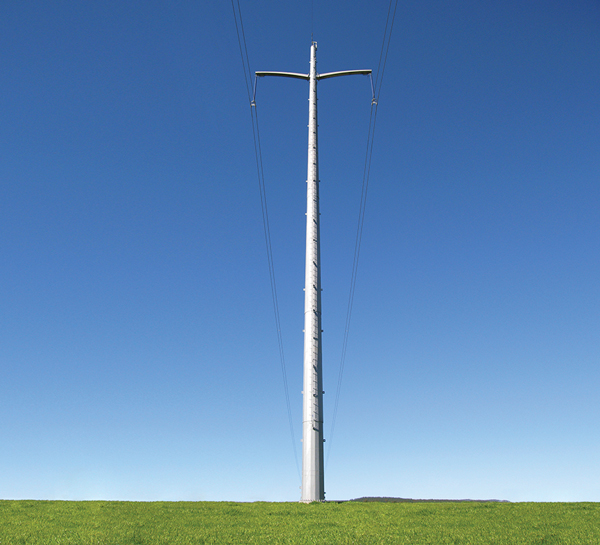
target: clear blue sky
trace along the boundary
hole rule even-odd
[[[286,410],[272,309],[250,119],[231,3],[186,1],[26,2],[8,0],[0,11],[0,499],[299,500],[300,492]],[[329,439],[349,285],[370,107],[370,81],[361,76],[321,81],[319,87],[326,457],[326,490],[328,499],[347,499],[366,495],[423,498],[495,498],[516,501],[600,501],[600,4],[594,0],[510,0],[500,2],[411,0],[399,3],[380,102],[359,273],[336,431]],[[257,97],[283,336],[298,455],[300,451],[304,241],[308,87],[305,81],[269,78],[260,81]],[[312,26],[321,72],[377,67],[388,2],[315,2],[312,25],[310,1],[241,2],[251,69],[307,72]]]

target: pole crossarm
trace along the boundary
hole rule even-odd
[[[310,80],[309,74],[294,73],[286,72],[262,71],[256,71],[255,74],[257,77],[272,76],[287,77],[306,80]]]
[[[351,70],[331,72],[323,74],[317,74],[317,80],[325,79],[333,77],[351,75],[370,75],[372,72],[372,70],[369,69],[365,70]]]
[[[319,80],[333,77],[351,75],[370,75],[373,71],[369,69],[367,70],[351,70],[331,72],[323,74],[317,74],[316,79]],[[306,80],[310,80],[310,75],[306,74],[286,72],[264,71],[256,71],[255,74],[257,77],[272,76],[287,77]]]

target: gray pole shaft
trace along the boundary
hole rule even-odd
[[[321,307],[320,234],[318,144],[317,99],[317,80],[356,74],[370,75],[372,70],[350,70],[318,74],[316,63],[317,43],[313,42],[311,47],[310,74],[266,71],[256,71],[256,77],[270,76],[289,77],[310,80],[309,101],[308,162],[307,175],[307,210],[305,282],[304,368],[303,379],[303,445],[301,502],[323,501],[325,497],[324,486],[323,441],[323,402],[321,332]]]
[[[321,284],[320,261],[320,227],[319,194],[317,98],[316,42],[311,45],[310,76],[308,145],[306,241],[305,286],[304,367],[303,390],[303,446],[302,469],[302,487],[301,502],[324,501],[323,434],[323,404],[321,331]]]

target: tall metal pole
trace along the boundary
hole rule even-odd
[[[321,302],[320,242],[319,183],[318,154],[317,89],[317,77],[316,56],[317,44],[313,42],[311,47],[308,140],[307,198],[305,284],[304,333],[303,428],[302,487],[301,502],[324,501],[323,440],[323,411]]]
[[[317,94],[317,80],[348,75],[370,75],[372,70],[351,70],[318,74],[316,57],[317,43],[313,41],[311,45],[310,74],[284,72],[256,71],[256,77],[270,76],[290,77],[309,81],[309,110],[308,143],[306,238],[304,335],[303,422],[302,494],[301,502],[323,501],[325,497],[324,485],[323,442],[323,400],[321,334],[321,300],[319,188],[318,149]]]

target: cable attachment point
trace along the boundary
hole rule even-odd
[[[373,81],[372,74],[369,74],[370,78],[371,85],[372,91],[372,100],[371,105],[377,105],[377,99],[375,95],[375,93]]]
[[[252,107],[256,107],[256,97],[257,85],[258,77],[255,77],[254,84],[252,100],[250,102],[250,106]]]

